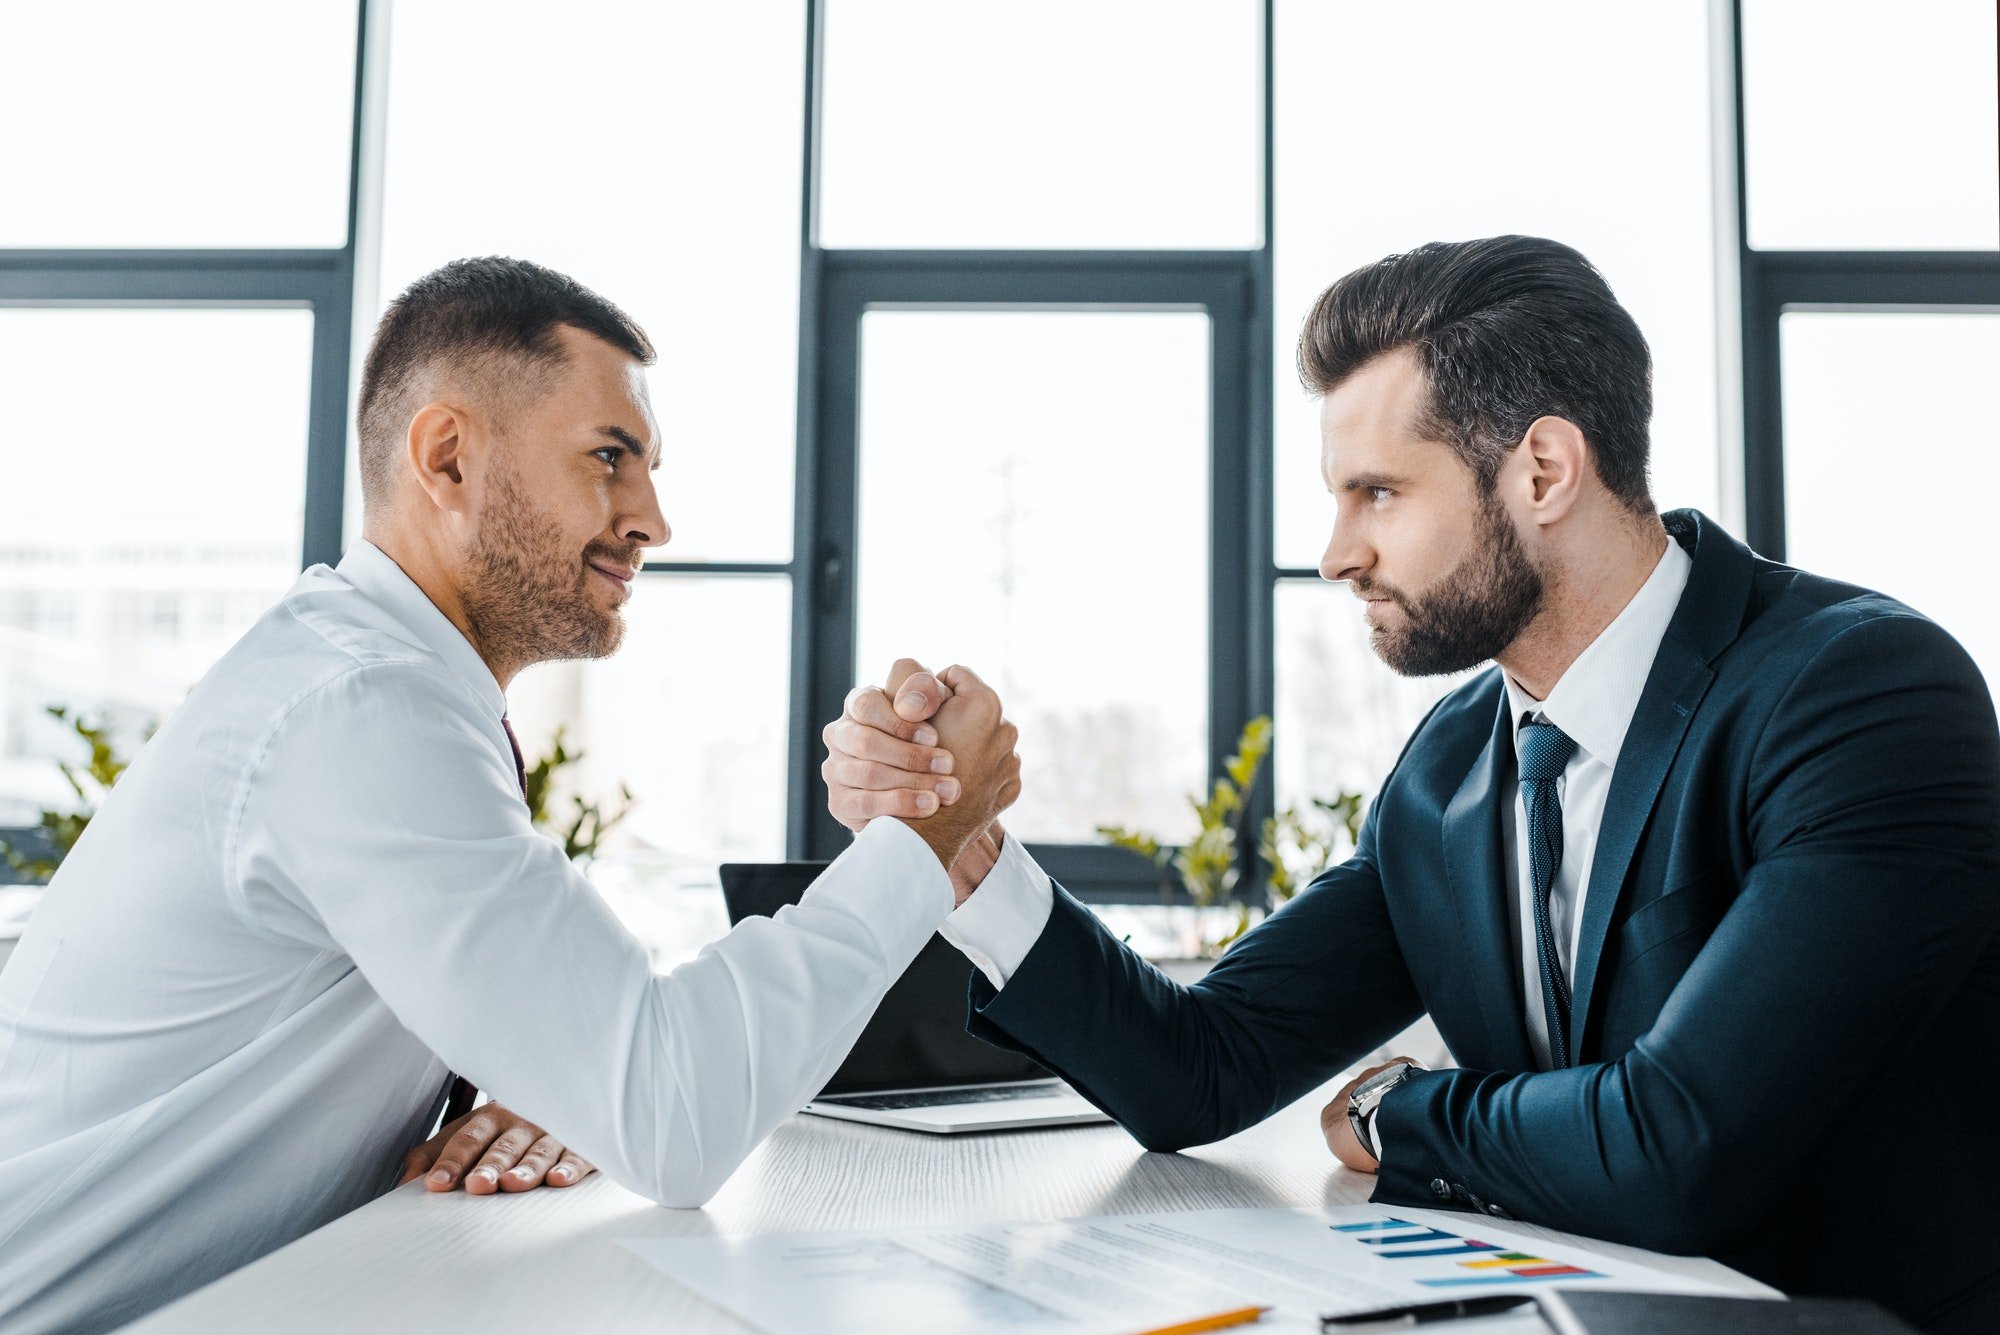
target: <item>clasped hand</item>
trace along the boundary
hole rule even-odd
[[[828,755],[822,766],[831,815],[856,832],[872,819],[885,816],[902,819],[931,846],[950,873],[957,903],[963,903],[997,861],[1005,832],[995,819],[1020,795],[1020,771],[1016,727],[1004,718],[997,695],[972,670],[956,665],[934,675],[913,659],[898,659],[883,687],[859,686],[848,695],[842,716],[822,731]]]

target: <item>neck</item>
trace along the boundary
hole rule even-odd
[[[457,582],[451,575],[449,565],[433,542],[385,528],[380,530],[369,527],[364,529],[364,537],[392,560],[414,582],[430,601],[465,637],[486,665],[504,693],[523,665],[510,662],[493,654],[483,645],[467,610]]]
[[[1624,609],[1655,570],[1670,540],[1656,514],[1639,519],[1618,515],[1592,531],[1558,541],[1550,567],[1543,572],[1549,585],[1543,611],[1495,660],[1517,685],[1537,700],[1545,700],[1570,666]]]

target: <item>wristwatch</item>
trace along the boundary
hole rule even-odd
[[[1350,1094],[1347,1114],[1350,1125],[1362,1147],[1379,1159],[1371,1132],[1372,1120],[1383,1097],[1413,1071],[1426,1069],[1413,1061],[1403,1060],[1391,1064],[1358,1084]]]

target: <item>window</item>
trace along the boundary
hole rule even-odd
[[[1303,801],[1341,787],[1373,794],[1423,711],[1458,679],[1400,683],[1372,656],[1353,600],[1318,593],[1316,568],[1330,531],[1334,507],[1320,477],[1317,402],[1300,391],[1291,354],[1311,303],[1327,285],[1357,267],[1426,242],[1515,233],[1545,235],[1576,247],[1599,268],[1649,340],[1655,363],[1652,483],[1660,507],[1717,510],[1720,495],[1708,22],[1702,5],[1605,5],[1586,0],[1531,0],[1499,6],[1464,0],[1413,6],[1279,2],[1275,95],[1276,151],[1275,563],[1284,576],[1277,598],[1277,764],[1281,802]],[[1536,71],[1559,71],[1559,95],[1533,86]]]
[[[0,210],[0,247],[33,248],[340,248],[346,243],[358,0],[308,0],[276,8],[260,0],[183,0],[171,5],[10,5],[0,17],[0,161],[6,162],[7,206]]]
[[[1996,117],[1995,7],[1990,0],[1932,0],[1888,9],[1867,0],[1743,0],[1741,9],[1748,244],[1759,250],[1994,249],[2000,246],[2000,117]]]
[[[304,510],[306,445],[314,319],[310,311],[274,309],[0,309],[0,496],[37,498],[36,503],[10,506],[0,556],[0,826],[32,824],[43,805],[59,806],[71,797],[53,762],[76,759],[78,741],[44,711],[57,704],[110,718],[128,747],[146,727],[170,714],[199,677],[297,577]]]
[[[1980,664],[1990,683],[2000,683],[2000,626],[1984,551],[1991,496],[2000,493],[2000,428],[1992,421],[1988,386],[2000,356],[2000,314],[1797,313],[1781,319],[1784,375],[1786,518],[1789,560],[1819,574],[1880,590],[1914,606],[1953,633]]]
[[[1888,10],[1853,4],[1803,5],[1790,0],[1742,0],[1735,36],[1742,110],[1736,126],[1739,157],[1745,490],[1749,542],[1763,554],[1895,595],[1936,619],[1970,650],[1990,679],[2000,658],[2000,620],[1989,592],[1961,572],[1978,569],[1979,501],[1994,482],[1991,428],[1978,392],[1991,378],[2000,295],[2000,95],[1994,68],[1995,9],[1981,0],[1945,0]]]
[[[871,311],[862,318],[856,680],[873,680],[899,656],[969,664],[996,688],[1024,737],[1023,796],[1007,823],[1021,838],[1041,842],[1090,842],[1099,823],[1133,824],[1173,838],[1193,833],[1185,797],[1206,783],[1209,466],[1209,320],[1191,312]]]
[[[673,541],[654,551],[627,610],[628,640],[613,659],[532,668],[510,691],[510,709],[527,752],[544,752],[558,727],[584,760],[564,775],[562,797],[608,798],[626,783],[638,799],[620,838],[628,860],[681,869],[784,854],[789,744],[792,557],[805,13],[803,6],[637,6],[599,1],[564,7],[558,21],[544,5],[438,0],[394,6],[385,155],[380,303],[450,259],[491,253],[525,257],[571,275],[627,310],[649,333],[660,353],[649,382],[665,451],[657,481]],[[486,87],[532,89],[534,95],[466,98],[462,85],[430,77],[439,63],[478,69]]]

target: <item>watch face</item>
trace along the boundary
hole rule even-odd
[[[1350,1100],[1359,1106],[1401,1080],[1411,1068],[1407,1063],[1396,1063],[1363,1081],[1353,1092]]]

